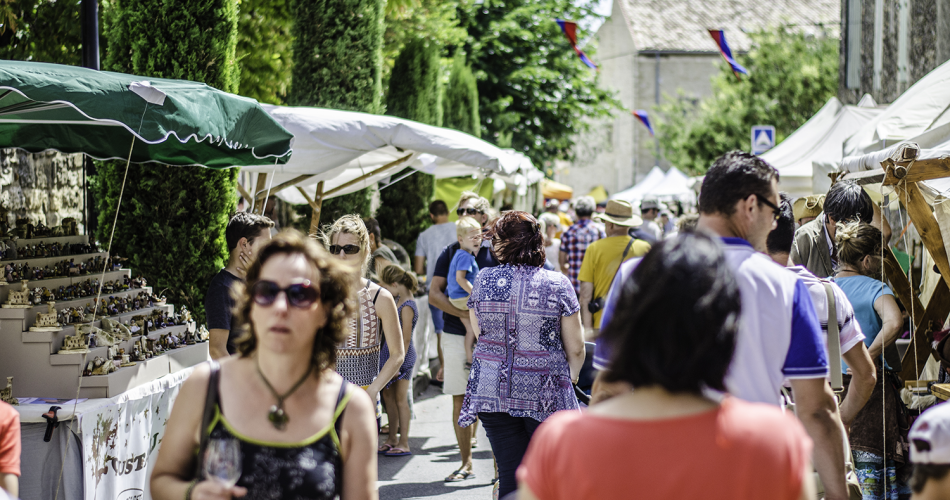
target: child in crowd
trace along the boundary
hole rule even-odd
[[[942,403],[923,412],[914,423],[909,434],[911,447],[910,458],[913,465],[913,471],[910,483],[912,491],[912,500],[950,499],[950,404]]]
[[[467,303],[473,289],[473,283],[479,270],[475,257],[480,247],[482,240],[482,231],[481,226],[473,217],[462,217],[456,222],[457,233],[460,249],[454,255],[450,264],[447,282],[447,292],[450,302],[456,307],[463,310],[469,310]],[[475,337],[469,317],[461,317],[466,330],[465,340],[466,364],[467,369],[471,366]]]
[[[408,397],[411,389],[412,373],[417,358],[412,342],[414,330],[419,316],[417,306],[413,299],[418,283],[414,274],[406,271],[397,265],[389,265],[382,269],[379,275],[382,286],[393,295],[395,299],[406,355],[397,375],[381,392],[389,420],[389,436],[386,443],[379,447],[379,453],[386,456],[404,456],[411,455],[408,438],[411,413]],[[388,345],[383,344],[380,355],[380,366],[383,366],[389,357]]]

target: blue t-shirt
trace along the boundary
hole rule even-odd
[[[880,333],[883,323],[874,306],[877,299],[884,295],[893,295],[892,290],[884,282],[865,276],[836,277],[835,282],[844,292],[851,303],[854,310],[854,316],[865,336],[865,343],[868,347]],[[846,373],[847,365],[842,360],[842,370]]]
[[[467,297],[470,295],[458,282],[455,275],[459,271],[466,271],[466,278],[470,283],[474,284],[475,278],[478,272],[479,267],[474,256],[467,251],[461,250],[456,252],[451,261],[447,278],[447,294],[450,299],[458,299]]]

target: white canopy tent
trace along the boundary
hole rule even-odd
[[[695,203],[696,199],[695,193],[691,187],[692,183],[691,179],[675,167],[671,167],[667,172],[662,181],[647,192],[644,198],[653,198],[660,201],[677,201],[685,203]]]
[[[503,150],[485,141],[459,131],[427,125],[395,117],[319,108],[262,105],[273,118],[295,136],[292,158],[284,165],[244,167],[243,172],[274,175],[258,175],[254,194],[243,194],[259,201],[269,192],[290,203],[301,204],[350,193],[390,178],[399,179],[395,175],[407,167],[432,174],[439,178],[474,175],[499,177],[520,193],[532,182],[537,182],[543,176],[523,154],[510,150]]]
[[[882,112],[871,96],[865,95],[856,106],[842,105],[838,99],[833,97],[809,120],[777,146],[760,156],[778,169],[780,176],[780,189],[789,193],[793,199],[816,193],[825,193],[830,187],[831,181],[828,175],[842,159],[842,149],[844,141],[863,125]]]
[[[638,204],[650,190],[654,188],[663,181],[666,175],[658,166],[654,166],[642,180],[633,186],[625,190],[615,193],[609,198],[626,201],[634,205]]]

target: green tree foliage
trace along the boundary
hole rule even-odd
[[[234,210],[237,169],[215,170],[198,167],[169,167],[152,164],[130,165],[112,248],[113,253],[130,258],[136,273],[143,273],[158,292],[164,290],[172,303],[186,306],[200,318],[204,319],[204,296],[210,279],[225,263],[228,256],[224,236],[229,213]],[[105,59],[105,69],[141,75],[198,81],[229,92],[238,90],[238,74],[235,52],[237,37],[237,0],[192,0],[188,2],[165,2],[161,0],[113,0],[109,9],[103,12],[103,32],[109,43]],[[102,163],[93,182],[99,213],[98,237],[100,242],[108,242],[125,170],[123,162]]]
[[[440,48],[433,42],[418,38],[408,43],[398,57],[393,68],[387,100],[387,114],[433,125],[441,125],[442,119]],[[394,176],[394,178],[413,173],[392,186],[385,187],[380,192],[381,203],[376,216],[384,237],[391,238],[412,253],[419,233],[429,225],[428,206],[434,193],[435,177],[421,172],[413,172],[408,169]]]
[[[290,6],[287,0],[241,0],[238,27],[237,58],[240,65],[240,85],[239,94],[270,104],[284,104],[290,88],[292,61],[292,42],[291,31],[293,23]]]
[[[451,72],[443,99],[443,126],[465,132],[477,137],[481,137],[481,127],[478,108],[479,102],[477,83],[470,67],[466,64],[464,54],[459,50],[452,61]]]
[[[288,100],[291,105],[314,106],[373,113],[381,112],[381,50],[383,30],[383,0],[292,0],[293,24],[293,55],[292,86]]]
[[[510,138],[510,146],[528,155],[538,167],[555,158],[569,157],[574,138],[581,131],[586,129],[590,118],[609,116],[618,104],[607,91],[598,87],[596,72],[582,64],[554,20],[558,18],[578,20],[595,17],[587,0],[463,0],[458,8],[460,25],[468,31],[469,39],[465,47],[477,79],[483,136],[501,146],[507,146]],[[583,50],[596,62],[596,49],[588,44]]]
[[[314,106],[371,113],[381,113],[381,51],[383,28],[383,0],[292,0],[293,29],[293,61],[291,93],[288,97],[288,104],[302,106]],[[330,222],[340,215],[352,213],[370,217],[371,190],[366,189],[325,201],[322,206],[321,222]],[[312,212],[309,207],[299,207],[297,211],[306,214]]]
[[[676,98],[669,97],[658,109],[657,133],[664,155],[673,165],[700,175],[721,154],[734,149],[749,150],[752,125],[770,124],[776,127],[777,141],[781,141],[804,123],[832,97],[836,95],[838,86],[838,39],[833,37],[815,37],[782,28],[775,31],[752,33],[753,46],[748,54],[738,55],[738,61],[750,71],[738,81],[725,61],[720,64],[721,71],[712,79],[713,95],[699,103],[681,92]]]
[[[393,71],[386,103],[387,114],[437,126],[442,125],[442,98],[440,58],[440,47],[419,37],[408,44],[397,59]]]
[[[467,39],[467,32],[459,26],[456,9],[458,2],[439,0],[388,0],[386,7],[385,29],[383,45],[383,88],[388,90],[390,74],[396,59],[407,43],[416,38],[423,38],[442,47],[450,48],[462,45]]]
[[[0,2],[0,59],[21,60],[76,65],[81,65],[80,0],[5,0]]]

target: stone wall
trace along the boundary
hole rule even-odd
[[[34,224],[42,223],[51,228],[61,224],[63,217],[74,217],[80,225],[80,233],[83,234],[83,155],[76,154],[68,155],[52,152],[33,154],[17,149],[0,149],[0,205],[8,211],[7,225],[14,227],[16,218],[27,218]]]
[[[860,81],[859,88],[848,90],[846,79],[846,60],[848,47],[847,24],[847,10],[848,0],[842,0],[842,33],[839,57],[839,99],[848,104],[856,104],[865,93],[870,94],[880,104],[891,103],[917,81],[941,64],[950,60],[950,0],[909,0],[908,25],[908,82],[899,82],[898,56],[900,3],[895,0],[883,0],[882,49],[882,63],[880,88],[874,87],[874,52],[876,0],[861,0],[861,42]]]

